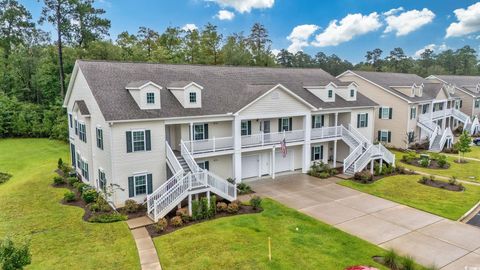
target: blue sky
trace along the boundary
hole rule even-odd
[[[311,54],[321,51],[330,54],[334,53],[355,63],[363,60],[366,51],[379,47],[386,53],[396,47],[402,47],[408,55],[413,56],[420,50],[428,46],[438,52],[447,48],[455,49],[468,44],[480,52],[480,2],[461,0],[417,0],[413,1],[379,0],[339,0],[321,1],[293,0],[161,0],[97,0],[96,5],[107,10],[106,17],[112,21],[111,38],[115,39],[119,33],[126,30],[134,34],[140,26],[146,26],[161,32],[168,26],[177,26],[182,27],[188,24],[200,27],[208,22],[215,24],[224,35],[242,31],[248,33],[252,23],[259,22],[264,24],[269,31],[274,49],[288,48],[293,52],[301,50]],[[34,19],[38,19],[42,3],[34,0],[20,0],[32,13]],[[45,30],[50,30],[50,26],[43,26]]]

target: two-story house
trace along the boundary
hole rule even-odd
[[[379,104],[379,107],[375,115],[375,132],[377,141],[399,148],[406,148],[413,143],[427,143],[430,150],[439,151],[452,145],[454,137],[452,131],[460,125],[472,130],[479,124],[472,122],[471,118],[460,110],[461,100],[454,87],[446,84],[429,81],[415,74],[359,71],[347,71],[337,77],[340,81],[352,81],[358,84],[358,91]]]
[[[191,196],[203,192],[210,196],[210,191],[228,200],[236,199],[236,187],[225,179],[231,178],[238,182],[265,177],[275,178],[278,173],[301,172],[306,173],[313,162],[320,161],[343,169],[344,174],[352,174],[374,164],[374,159],[392,164],[395,157],[380,144],[374,146],[374,116],[378,106],[375,102],[361,94],[357,83],[341,81],[320,69],[298,69],[178,65],[89,61],[76,61],[64,103],[68,111],[70,143],[72,162],[83,181],[99,189],[114,185],[116,189],[111,199],[116,206],[122,206],[125,200],[147,201],[149,215],[156,220],[166,214],[185,199],[191,202]]]

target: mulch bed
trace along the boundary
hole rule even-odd
[[[139,205],[139,207],[136,212],[132,213],[125,211],[123,207],[121,208],[117,208],[117,211],[127,216],[128,219],[131,219],[146,216],[147,214],[147,209],[146,204],[141,204],[143,205]]]
[[[469,162],[465,159],[461,159],[460,161],[457,159],[455,159],[454,162],[458,164],[465,164]]]
[[[432,187],[453,191],[460,192],[458,191],[463,191],[466,189],[460,184],[451,184],[447,182],[436,180],[428,179],[427,181],[423,181],[419,180],[418,182],[421,184],[426,185]]]
[[[168,234],[182,228],[200,223],[216,219],[226,217],[247,214],[259,213],[263,211],[262,207],[254,210],[252,206],[242,205],[237,213],[233,214],[226,212],[218,212],[213,218],[209,219],[200,220],[194,221],[184,221],[183,225],[179,227],[175,227],[169,224],[164,231],[159,233],[155,229],[153,224],[146,227],[147,230],[152,238]],[[168,221],[176,215],[173,214],[166,217]]]
[[[407,164],[421,168],[436,169],[442,170],[443,169],[448,169],[450,166],[451,165],[447,163],[444,167],[440,167],[437,162],[436,160],[430,159],[430,163],[429,166],[425,167],[420,165],[420,162],[421,158],[417,158],[412,161],[413,162],[408,162],[408,163],[402,160],[401,161],[402,163]]]
[[[377,181],[387,177],[398,175],[415,175],[417,174],[413,172],[405,169],[404,173],[396,172],[390,174],[378,175],[373,176],[373,179],[365,181],[360,179],[355,179],[355,177],[350,178],[352,181],[363,184],[371,184]]]

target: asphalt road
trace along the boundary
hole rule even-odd
[[[480,213],[477,213],[474,217],[467,222],[468,224],[473,225],[479,227],[480,227]]]

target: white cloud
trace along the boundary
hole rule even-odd
[[[273,55],[277,56],[278,54],[279,52],[280,54],[280,50],[276,49],[272,49],[271,52]]]
[[[249,12],[253,9],[267,8],[271,8],[274,4],[274,0],[205,0],[207,1],[214,2],[218,4],[223,7],[229,7],[233,8],[240,13]]]
[[[429,49],[436,53],[447,50],[448,48],[449,47],[445,44],[438,45],[434,44],[430,44],[423,47],[423,48],[415,52],[414,57],[415,58],[417,59],[421,57],[421,55],[425,50]]]
[[[190,31],[188,30],[192,31],[196,29],[198,29],[198,28],[195,24],[187,23],[189,24],[185,24],[182,28],[182,30],[186,31]]]
[[[394,15],[395,14],[404,10],[404,8],[403,7],[399,7],[399,8],[390,9],[389,11],[383,13],[383,15],[388,16]]]
[[[236,15],[232,12],[227,10],[219,10],[219,12],[214,16],[220,20],[232,20],[235,16]]]
[[[379,15],[375,12],[368,15],[356,14],[349,14],[340,21],[336,20],[331,21],[328,27],[320,34],[316,35],[315,40],[311,44],[314,46],[318,47],[335,46],[348,41],[352,39],[357,36],[363,35],[370,32],[378,30],[382,25],[379,19]]]
[[[417,30],[423,26],[432,22],[435,16],[433,12],[426,8],[420,10],[412,10],[401,13],[397,15],[393,14],[386,16],[387,27],[383,33],[396,32],[396,36],[403,36]],[[383,14],[390,13],[387,12]]]
[[[471,33],[480,32],[480,2],[478,2],[470,6],[466,9],[457,9],[453,11],[458,21],[450,24],[446,31],[446,38],[464,36]]]
[[[291,45],[289,46],[287,50],[292,53],[295,53],[302,50],[305,47],[309,45],[308,39],[310,38],[315,31],[319,29],[320,28],[316,25],[310,24],[304,24],[306,25],[301,25],[294,27],[287,39],[291,41]]]

